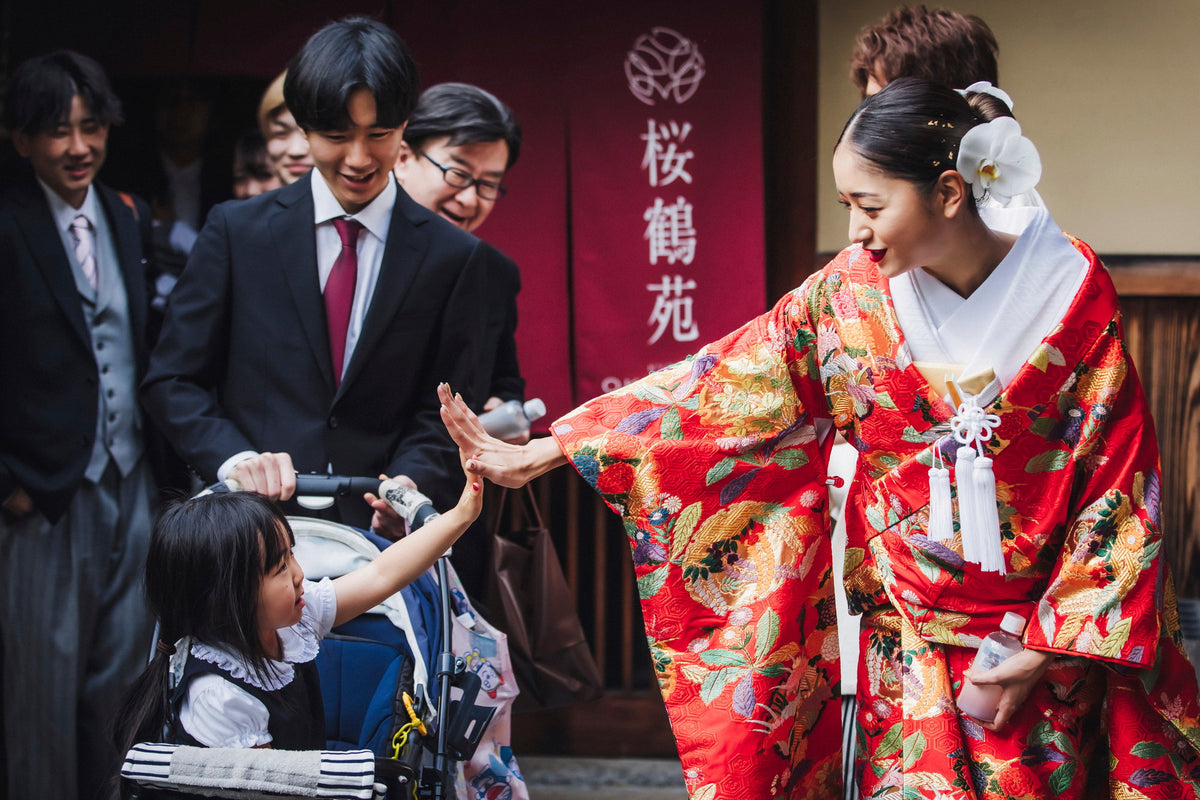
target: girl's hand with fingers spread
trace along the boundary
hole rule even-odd
[[[547,437],[533,440],[524,445],[510,444],[488,435],[476,416],[458,394],[454,394],[448,384],[441,384],[438,389],[442,419],[465,459],[465,469],[476,478],[485,478],[499,485],[514,488],[522,486],[534,478],[566,462],[566,458],[553,438]]]

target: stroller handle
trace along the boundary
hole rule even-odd
[[[315,474],[296,474],[296,495],[324,497],[360,497],[366,493],[375,494],[387,501],[391,507],[407,521],[410,530],[415,530],[439,515],[429,499],[417,490],[399,484],[391,480],[381,480],[373,478]],[[202,493],[236,491],[240,489],[232,480],[210,486]]]
[[[360,496],[367,492],[381,496],[381,481],[377,478],[369,478],[332,475],[310,474],[296,474],[296,494],[300,495],[337,497],[348,496]]]
[[[415,530],[439,515],[427,496],[416,490],[389,480],[331,475],[297,474],[296,495],[349,496],[360,496],[368,492],[377,495],[389,503],[395,511],[403,517],[411,530]]]
[[[318,497],[339,497],[364,494],[368,492],[380,495],[383,482],[378,479],[309,473],[307,474],[297,473],[295,494]],[[209,484],[200,494],[235,492],[243,490],[241,484],[231,477],[222,482]]]

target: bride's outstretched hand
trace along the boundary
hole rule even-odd
[[[450,435],[466,457],[465,466],[468,471],[502,486],[516,488],[566,461],[554,438],[535,439],[524,445],[510,444],[488,435],[477,417],[468,407],[459,394],[454,394],[448,384],[442,383],[438,388],[442,419]]]

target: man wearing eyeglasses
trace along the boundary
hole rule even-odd
[[[475,234],[505,191],[503,178],[519,157],[522,132],[510,109],[491,94],[475,86],[459,83],[442,83],[423,91],[406,127],[394,171],[402,187],[413,200],[464,230]],[[525,381],[520,375],[514,338],[517,321],[516,298],[521,286],[517,265],[493,249],[494,258],[488,261],[487,278],[488,320],[480,364],[476,373],[479,382],[475,397],[487,398],[482,409],[489,410],[510,399],[523,400]]]
[[[476,234],[505,191],[502,181],[519,156],[522,132],[510,109],[491,94],[475,86],[459,83],[442,83],[423,91],[406,127],[394,171],[405,192],[418,203],[463,230]],[[509,400],[524,401],[525,382],[520,373],[515,340],[520,273],[516,264],[490,246],[482,292],[485,303],[485,327],[472,375],[472,396],[484,401],[481,410],[490,410]],[[488,537],[468,534],[457,543],[451,559],[468,593],[478,597],[485,591],[488,565]],[[511,441],[523,444],[528,435]]]

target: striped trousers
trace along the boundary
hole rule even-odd
[[[143,597],[143,576],[151,526],[152,480],[144,459],[123,479],[111,462],[97,485],[84,480],[63,517],[54,525],[36,512],[15,521],[0,522],[0,571],[4,612],[0,618],[3,658],[3,713],[8,799],[51,798],[58,800],[92,800],[106,792],[120,763],[112,739],[111,723],[126,691],[146,664],[153,625]]]
[[[858,800],[859,794],[854,778],[855,770],[855,755],[856,735],[855,718],[857,707],[857,701],[855,695],[842,695],[842,752],[843,766],[842,770],[843,782],[843,800]]]

